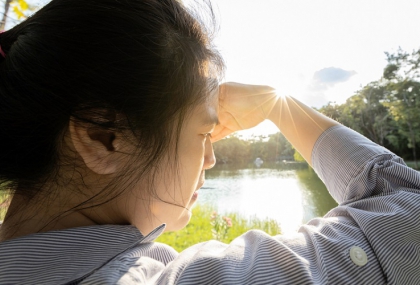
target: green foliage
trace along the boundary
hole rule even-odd
[[[396,54],[387,54],[388,60],[388,65],[385,69],[384,74],[385,84],[387,91],[387,101],[383,103],[388,109],[398,126],[398,133],[407,140],[407,147],[412,150],[412,157],[415,163],[417,169],[417,153],[416,149],[420,139],[420,84],[419,80],[420,74],[420,49],[411,53],[404,52],[400,49]]]
[[[243,140],[238,137],[239,136],[233,135],[221,140],[214,144],[214,150],[217,162],[220,164],[247,164],[253,162],[258,156],[264,161],[274,161],[286,159],[291,160],[293,157],[294,151],[291,145],[281,133],[277,133],[267,136],[269,137],[255,137],[249,140]]]
[[[23,19],[21,18],[26,18],[25,12],[28,10],[30,6],[28,5],[27,1],[23,0],[13,0],[11,3],[12,9],[18,20]]]
[[[309,221],[314,216],[318,217],[322,217],[327,214],[328,211],[337,206],[337,203],[332,197],[329,193],[325,185],[312,168],[308,164],[305,169],[296,170],[296,174],[299,182],[304,187],[301,189],[310,189],[310,191],[303,191],[303,200],[311,201],[313,206],[309,205],[305,205],[305,208],[309,208],[313,215],[304,217],[304,221]]]
[[[395,64],[388,64],[385,68],[383,73],[383,77],[386,79],[391,79],[396,77],[399,67]]]
[[[249,142],[242,140],[238,137],[233,135],[221,140],[214,144],[214,149],[216,160],[220,163],[247,163],[249,158],[250,147],[249,146]]]
[[[407,165],[408,166],[412,168],[415,168],[416,170],[415,162],[413,161],[405,161],[405,162]]]
[[[383,77],[377,81],[371,82],[358,91],[343,104],[340,105],[331,103],[319,109],[319,111],[364,135],[376,143],[383,145],[404,158],[406,158],[414,160],[414,167],[418,169],[417,158],[417,151],[420,146],[420,84],[419,80],[420,74],[420,49],[411,53],[408,53],[400,49],[394,54],[386,53],[388,61],[388,65],[384,69]]]
[[[294,160],[298,162],[304,162],[306,161],[300,153],[296,150],[295,149],[294,156]]]
[[[191,221],[185,228],[179,231],[165,233],[156,240],[158,241],[170,245],[179,252],[195,244],[213,239],[213,233],[215,229],[212,217],[214,217],[214,211],[211,207],[198,205],[193,208]],[[280,227],[275,220],[263,220],[255,218],[248,220],[235,213],[229,213],[224,216],[229,218],[232,226],[227,229],[226,234],[219,235],[221,241],[227,243],[231,242],[234,239],[252,229],[260,229],[271,235],[276,235],[281,233]],[[220,223],[228,225],[227,221],[223,222],[223,217]],[[221,226],[221,231],[225,231]]]
[[[2,19],[0,23],[0,30],[4,30],[6,25],[6,22],[10,15],[8,15],[10,10],[13,12],[14,16],[18,20],[16,24],[25,19],[37,9],[37,7],[29,4],[28,1],[24,0],[5,0],[4,2],[4,6]]]
[[[224,216],[221,215],[214,211],[211,216],[211,220],[210,224],[212,225],[212,233],[213,239],[220,241],[227,239],[228,234],[229,230],[232,226],[232,222],[231,218]]]
[[[316,110],[333,119],[337,121],[340,121],[342,118],[343,110],[342,110],[344,106],[342,105],[335,104],[335,102],[329,102],[328,104]]]

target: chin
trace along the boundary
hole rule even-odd
[[[182,229],[189,223],[192,216],[192,212],[185,209],[183,212],[183,213],[179,218],[179,219],[170,224],[167,224],[165,231],[177,231]]]

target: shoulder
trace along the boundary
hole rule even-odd
[[[81,284],[148,284],[156,282],[159,277],[165,269],[167,265],[177,257],[178,253],[170,246],[156,242],[152,242],[148,243],[141,243],[111,260],[82,282]]]
[[[360,230],[351,219],[342,218],[334,219],[320,219],[320,224],[314,224],[294,234],[271,236],[259,230],[252,230],[234,240],[229,244],[212,241],[196,245],[182,252],[179,257],[169,264],[161,277],[165,284],[285,284],[363,284],[363,278],[367,278],[373,284],[382,284],[383,276],[373,252],[367,245],[366,240]],[[354,244],[362,246],[370,259],[367,265],[360,267],[351,261],[349,251]],[[353,228],[352,236],[343,241],[339,238],[348,228]],[[342,227],[337,229],[337,225]]]
[[[162,263],[162,264],[166,265],[178,256],[178,252],[173,248],[168,245],[162,243],[156,242],[151,242],[149,243],[145,243],[141,244],[122,254],[115,259],[117,260],[134,259],[142,257],[146,257],[151,258]]]

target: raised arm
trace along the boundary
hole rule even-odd
[[[212,135],[214,142],[236,131],[250,128],[257,125],[266,119],[271,120],[307,161],[311,164],[311,155],[314,145],[318,138],[324,131],[330,127],[338,124],[337,122],[323,115],[295,99],[291,97],[280,97],[276,94],[276,90],[270,87],[261,85],[249,85],[230,82],[220,85],[220,95],[219,118],[220,124],[215,130]]]
[[[325,116],[292,97],[286,96],[278,97],[275,105],[267,118],[272,121],[278,127],[281,132],[305,159],[308,163],[312,165],[311,156],[314,145],[321,134],[327,129],[339,123]]]

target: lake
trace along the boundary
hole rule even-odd
[[[218,212],[227,214],[231,212],[238,213],[246,218],[256,217],[262,219],[274,219],[280,224],[283,233],[293,232],[302,224],[315,217],[323,216],[331,209],[337,205],[316,173],[305,163],[288,162],[276,164],[263,164],[260,169],[251,165],[242,167],[227,165],[216,165],[213,169],[206,171],[206,181],[199,193],[198,204],[211,205],[216,208]]]

